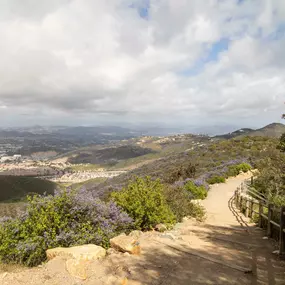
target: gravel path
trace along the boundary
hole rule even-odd
[[[263,239],[264,232],[248,222],[234,207],[231,199],[235,190],[243,180],[249,177],[249,175],[242,175],[230,179],[224,184],[214,185],[210,191],[207,199],[202,202],[207,211],[207,218],[204,224],[190,219],[176,225],[173,230],[165,233],[149,232],[142,235],[139,240],[141,245],[142,251],[140,256],[132,256],[127,254],[113,253],[103,260],[88,264],[86,280],[79,280],[69,275],[65,268],[65,260],[55,259],[38,268],[28,269],[15,273],[0,273],[0,285],[7,285],[103,285],[178,285],[235,284],[239,285],[246,284],[258,285],[262,284],[277,285],[285,284],[285,264],[281,261],[271,252],[275,249],[273,241]],[[251,273],[244,273],[251,270]]]

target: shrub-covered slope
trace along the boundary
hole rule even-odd
[[[31,177],[15,176],[4,176],[0,175],[0,201],[3,202],[5,201],[20,200],[26,197],[28,194],[33,193],[41,194],[45,193],[49,194],[53,194],[55,189],[58,188],[56,184],[50,181],[40,179]]]
[[[202,175],[206,175],[211,176],[215,174],[219,175],[222,169],[226,167],[244,162],[248,162],[254,166],[261,159],[267,156],[269,151],[276,148],[278,140],[265,137],[244,137],[228,140],[218,141],[208,145],[188,151],[184,151],[178,154],[170,155],[138,168],[125,174],[107,180],[106,182],[94,187],[90,184],[88,188],[94,192],[99,196],[104,196],[105,193],[114,189],[119,189],[123,186],[134,176],[149,176],[153,178],[160,178],[162,182],[173,183],[179,180],[194,177],[192,178],[197,178]]]
[[[120,161],[145,155],[150,153],[154,153],[154,151],[148,148],[144,148],[137,146],[129,145],[125,145],[127,146],[114,147],[97,150],[83,151],[78,154],[74,157],[69,158],[69,162],[76,164],[83,163],[87,163],[103,165],[111,165],[116,163]]]

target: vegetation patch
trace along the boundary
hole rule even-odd
[[[202,200],[206,198],[208,193],[206,188],[203,185],[199,186],[195,185],[195,183],[194,182],[190,180],[184,185],[184,189],[188,192],[190,193],[190,197],[193,199],[202,199]]]
[[[200,221],[203,221],[205,217],[205,209],[201,206],[192,202],[190,197],[189,192],[182,187],[170,185],[168,185],[164,187],[164,195],[167,203],[172,211],[176,217],[177,222],[181,222],[184,216],[185,217],[190,216]]]
[[[225,183],[226,179],[225,177],[221,176],[214,176],[210,177],[208,180],[207,178],[207,183],[211,184],[210,185],[218,183]]]
[[[129,216],[133,218],[134,222],[136,228],[145,230],[154,228],[156,224],[163,223],[169,225],[174,224],[176,220],[175,216],[171,209],[167,203],[163,191],[163,184],[158,180],[152,181],[150,177],[142,178],[137,177],[134,181],[130,182],[128,186],[120,191],[111,193],[111,196],[113,200],[129,214]]]
[[[17,176],[10,176],[0,175],[0,201],[4,202],[9,201],[16,201],[20,200],[24,198],[29,194],[35,193],[36,194],[42,194],[46,193],[49,194],[53,194],[56,188],[57,188],[57,184],[53,182],[46,180],[31,177]]]
[[[113,202],[104,203],[99,200],[94,200],[90,192],[80,192],[60,191],[54,195],[28,197],[28,207],[26,213],[15,219],[3,218],[0,224],[0,262],[9,263],[18,263],[30,266],[34,266],[39,264],[46,259],[46,255],[45,251],[50,248],[59,247],[67,247],[91,243],[105,247],[109,247],[109,239],[119,234],[132,228],[132,219]]]
[[[116,147],[111,147],[102,149],[83,151],[75,156],[68,159],[69,162],[75,164],[92,164],[104,166],[111,166],[116,164],[120,161],[126,160],[128,159],[137,157],[156,152],[151,149],[137,146],[129,145],[124,146]]]

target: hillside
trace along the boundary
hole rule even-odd
[[[249,135],[256,130],[249,128],[243,128],[238,130],[237,130],[233,132],[226,134],[215,136],[216,138],[227,139],[236,138],[234,137],[243,136]]]
[[[259,159],[267,155],[268,150],[272,149],[276,149],[277,140],[275,139],[264,137],[246,137],[242,138],[239,138],[227,140],[222,140],[218,141],[198,147],[192,150],[183,151],[178,153],[172,153],[151,162],[126,173],[108,180],[106,182],[96,186],[89,185],[88,189],[94,192],[94,196],[105,196],[106,190],[107,192],[111,189],[119,189],[125,185],[133,176],[150,176],[153,178],[160,178],[163,182],[172,183],[181,177],[183,179],[193,177],[198,178],[200,175],[205,174],[214,173],[217,169],[221,169],[228,163],[235,161],[240,162],[247,161],[254,165]]]
[[[163,137],[157,137],[147,136],[120,141],[116,143],[112,143],[103,147],[99,145],[92,145],[80,148],[74,151],[65,154],[71,164],[85,164],[89,163],[97,166],[98,167],[111,168],[115,170],[119,169],[123,169],[127,170],[135,168],[139,166],[175,153],[179,153],[183,151],[191,150],[197,147],[200,147],[209,143],[213,140],[206,136],[196,135],[189,134],[179,135]]]
[[[285,133],[285,125],[280,123],[273,123],[261,128],[254,131],[249,134],[251,136],[265,136],[269,137],[278,138],[284,133]]]
[[[252,136],[259,136],[264,137],[279,138],[284,132],[285,134],[285,125],[280,123],[273,123],[266,126],[256,130],[248,128],[243,128],[238,130],[231,133],[226,134],[217,136],[214,137],[216,138],[225,139],[229,139],[237,137]]]
[[[113,165],[119,162],[119,161],[128,159],[141,156],[152,153],[156,153],[152,149],[140,147],[141,146],[125,145],[127,146],[112,147],[95,150],[91,150],[79,151],[79,153],[69,159],[68,162],[75,164],[88,163],[92,164],[107,165]]]
[[[45,193],[49,194],[53,194],[57,186],[56,184],[50,181],[38,179],[39,178],[12,176],[5,176],[1,175],[0,178],[0,202],[12,201],[16,201],[25,198],[28,194],[33,193],[43,194]]]

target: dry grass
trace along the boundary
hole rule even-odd
[[[18,264],[4,264],[0,262],[0,273],[9,272],[18,272],[22,271],[26,268]]]

